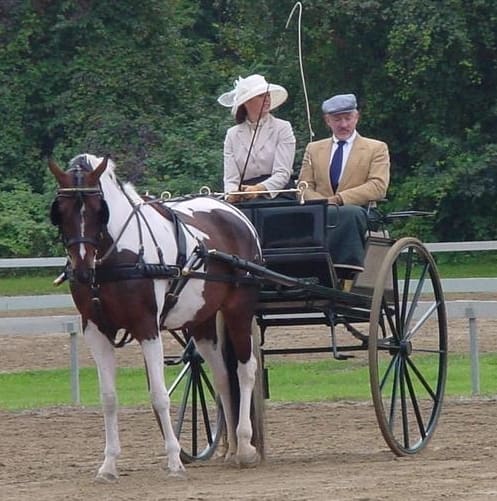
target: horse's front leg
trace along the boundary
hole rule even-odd
[[[170,399],[165,385],[164,372],[164,361],[162,341],[159,335],[153,339],[142,340],[141,344],[147,370],[149,380],[151,401],[153,408],[160,420],[165,442],[165,450],[167,455],[169,474],[172,476],[185,477],[185,469],[180,458],[180,445],[174,432],[170,416]]]
[[[100,396],[104,415],[105,435],[105,441],[104,462],[100,467],[96,477],[97,481],[112,482],[118,480],[117,461],[121,451],[118,428],[118,402],[115,383],[116,373],[116,361],[114,348],[106,336],[99,331],[96,325],[89,321],[86,329],[83,335],[96,363],[100,389]]]

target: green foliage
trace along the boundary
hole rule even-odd
[[[296,172],[306,144],[310,139],[298,55],[298,10],[285,28],[294,1],[204,0],[156,0],[105,2],[82,0],[9,0],[0,4],[0,110],[4,119],[0,133],[0,174],[3,203],[21,225],[17,231],[3,214],[0,256],[56,253],[44,221],[54,183],[47,174],[46,157],[52,154],[62,165],[79,153],[113,154],[120,176],[155,194],[167,190],[175,194],[198,191],[205,184],[215,190],[221,188],[223,137],[233,118],[215,102],[218,95],[231,87],[234,78],[258,71],[289,90],[289,100],[275,114],[292,122],[297,139]],[[497,84],[497,3],[487,0],[433,2],[428,0],[308,0],[302,6],[302,52],[312,128],[316,139],[329,135],[321,119],[320,103],[335,92],[356,92],[361,108],[360,133],[387,141],[392,157],[392,178],[388,207],[395,210],[411,208],[436,211],[434,218],[406,221],[404,230],[431,240],[495,239],[497,98],[494,91]],[[18,191],[30,193],[14,207],[11,198]]]
[[[0,199],[0,256],[5,257],[37,257],[50,256],[55,248],[60,254],[61,249],[53,246],[57,235],[47,219],[48,209],[47,196],[34,193],[28,185],[24,182],[12,180],[0,184],[2,195]]]

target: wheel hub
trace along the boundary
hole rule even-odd
[[[402,340],[399,345],[399,350],[401,355],[406,356],[410,356],[412,352],[412,345],[411,341],[406,340]]]

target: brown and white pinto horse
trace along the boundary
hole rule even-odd
[[[97,479],[110,482],[118,478],[117,459],[120,453],[117,412],[115,343],[118,330],[125,329],[141,345],[149,382],[151,402],[163,431],[170,475],[185,475],[180,456],[180,446],[174,433],[169,412],[170,402],[164,381],[163,352],[160,329],[186,329],[195,341],[197,349],[212,369],[214,385],[221,399],[226,420],[228,447],[226,458],[243,466],[257,463],[263,450],[263,435],[255,426],[263,421],[251,412],[251,401],[257,367],[252,348],[252,320],[258,292],[252,283],[240,285],[244,273],[227,263],[209,259],[200,250],[216,249],[255,262],[261,262],[261,250],[254,227],[239,211],[227,203],[208,197],[198,197],[172,203],[174,211],[143,200],[131,185],[123,186],[115,175],[113,161],[83,153],[72,160],[67,171],[63,171],[51,160],[48,165],[58,184],[58,192],[51,211],[52,222],[58,226],[68,255],[72,295],[82,317],[84,336],[97,365],[105,426],[105,445],[104,460],[98,471]],[[175,272],[168,275],[164,270],[187,272],[193,264],[198,276],[185,281]],[[149,269],[147,265],[156,265],[163,275],[137,275],[138,269]],[[230,378],[239,379],[239,396],[234,398],[230,393]],[[225,326],[220,334],[216,329],[216,315],[220,311]],[[221,339],[225,334],[233,349],[224,351]],[[234,364],[224,358],[236,356]],[[229,376],[229,366],[236,374]],[[209,276],[219,278],[210,282]]]

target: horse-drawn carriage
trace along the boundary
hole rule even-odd
[[[436,263],[424,245],[415,238],[390,239],[384,234],[368,238],[364,271],[356,275],[350,287],[344,287],[326,248],[326,204],[321,202],[277,201],[256,202],[236,207],[207,195],[167,201],[141,198],[132,187],[121,184],[105,159],[80,154],[64,172],[53,163],[49,166],[60,187],[52,208],[52,222],[58,226],[71,264],[71,291],[82,316],[85,335],[97,364],[106,426],[105,459],[96,477],[110,481],[118,477],[116,461],[120,451],[117,424],[114,350],[118,331],[125,328],[142,346],[153,408],[164,436],[169,468],[174,475],[183,472],[182,463],[210,457],[219,446],[227,426],[227,455],[241,464],[255,463],[263,452],[262,415],[257,395],[269,389],[264,357],[279,353],[328,353],[337,361],[359,352],[367,353],[372,398],[379,426],[387,443],[395,454],[406,455],[420,451],[433,435],[441,409],[447,369],[447,327],[445,305]],[[321,324],[329,329],[329,344],[322,347],[265,349],[267,328]],[[159,328],[169,331],[180,347],[179,356],[164,356]],[[180,365],[178,376],[164,389],[164,365]],[[337,341],[337,326],[350,334],[351,343],[344,345]],[[379,226],[410,213],[396,213],[383,216]],[[179,403],[170,407],[174,416],[169,415],[170,399]]]
[[[223,255],[219,258],[245,270],[258,280],[261,286],[256,311],[256,318],[260,333],[260,356],[264,396],[269,397],[269,376],[263,360],[270,355],[317,353],[329,353],[335,360],[345,360],[358,351],[367,352],[371,392],[378,423],[385,440],[396,455],[414,454],[423,448],[433,435],[442,404],[446,376],[447,356],[447,328],[444,298],[435,262],[425,246],[415,238],[390,239],[385,227],[398,218],[427,215],[419,210],[385,214],[379,222],[380,231],[368,234],[364,272],[355,273],[352,281],[343,280],[343,270],[334,268],[326,245],[327,219],[327,205],[325,201],[300,202],[287,200],[239,203],[240,210],[251,220],[258,232],[263,249],[264,267]],[[222,433],[222,409],[215,405],[215,392],[203,367],[203,361],[192,340],[173,332],[184,349],[180,358],[165,357],[166,365],[181,363],[185,367],[170,387],[171,393],[184,391],[175,422],[177,435],[181,437],[183,459],[187,461],[209,458],[217,447]],[[269,327],[323,325],[329,329],[329,344],[322,346],[265,348],[266,331]],[[340,325],[350,334],[351,344],[343,345],[337,341],[336,328]]]

